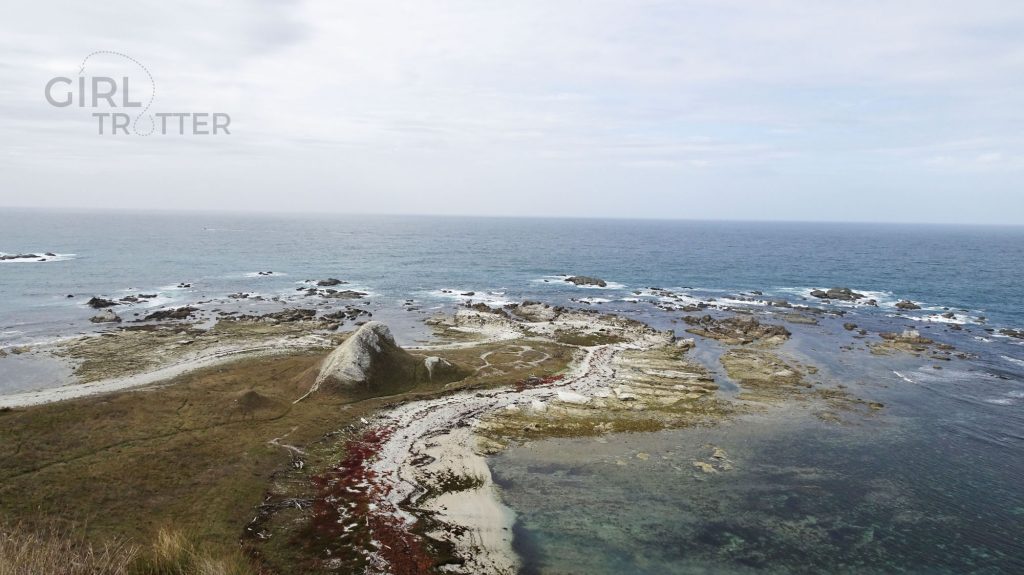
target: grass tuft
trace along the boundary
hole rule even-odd
[[[58,573],[66,575],[255,575],[260,572],[240,550],[226,556],[214,557],[200,549],[189,537],[177,531],[162,528],[148,547],[143,547],[123,539],[115,539],[100,545],[93,544],[73,530],[53,528],[42,531],[32,531],[21,526],[0,527],[0,575],[34,575],[46,573]]]

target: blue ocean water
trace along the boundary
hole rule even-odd
[[[117,308],[123,316],[198,302],[224,307],[236,291],[265,297],[235,303],[243,310],[359,304],[390,324],[404,343],[420,339],[425,316],[468,302],[503,303],[530,299],[624,313],[679,332],[682,313],[658,310],[651,287],[758,308],[773,298],[846,312],[844,317],[824,316],[818,326],[789,325],[795,335],[784,350],[809,359],[862,395],[886,404],[884,423],[836,429],[816,420],[724,428],[718,436],[689,431],[612,440],[612,447],[663,454],[667,461],[710,440],[737,454],[738,472],[717,483],[692,482],[691,473],[672,475],[671,466],[602,467],[600,457],[566,458],[581,446],[557,443],[502,455],[493,464],[513,508],[521,515],[517,541],[530,573],[710,573],[834,571],[839,557],[845,572],[1014,573],[1024,564],[1024,342],[1000,331],[1024,329],[1024,228],[895,225],[366,216],[310,216],[14,210],[0,210],[0,253],[54,253],[43,262],[0,262],[0,350],[103,329],[89,322],[88,298],[156,294],[149,302]],[[940,365],[926,357],[873,358],[837,352],[851,342],[841,323],[851,320],[872,332],[914,328],[965,353],[969,359]],[[305,281],[330,277],[348,281],[342,288],[367,292],[365,300],[330,302],[304,296]],[[0,360],[0,393],[62,383],[43,379],[26,382],[11,356]],[[818,301],[810,290],[845,285],[878,301],[877,307]],[[607,287],[577,287],[562,280],[571,273],[599,276]],[[894,303],[906,298],[922,308],[901,313]]]
[[[359,216],[274,216],[191,213],[70,212],[0,209],[0,253],[49,252],[62,256],[47,262],[2,262],[0,270],[0,345],[18,335],[35,336],[64,331],[90,314],[83,301],[94,295],[117,295],[131,290],[160,293],[159,303],[194,301],[240,291],[287,295],[303,278],[339,277],[374,294],[378,302],[391,303],[408,298],[439,302],[453,299],[435,291],[449,289],[496,293],[494,299],[566,299],[581,292],[553,276],[585,273],[613,281],[611,290],[593,290],[589,295],[612,299],[649,286],[735,293],[750,289],[790,299],[815,287],[848,286],[879,298],[883,310],[898,299],[911,299],[928,308],[947,307],[985,316],[992,327],[1024,327],[1024,285],[1019,280],[1024,264],[1024,228],[837,224]],[[180,282],[191,283],[189,290],[173,289]],[[259,271],[274,271],[274,276],[254,276]]]

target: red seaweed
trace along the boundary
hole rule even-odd
[[[392,428],[376,428],[365,431],[360,437],[351,439],[344,445],[345,457],[336,467],[312,478],[317,494],[313,504],[312,530],[316,539],[326,544],[328,556],[335,556],[329,549],[333,548],[340,554],[353,549],[361,550],[366,563],[373,569],[398,575],[417,575],[431,573],[435,563],[423,539],[410,531],[411,527],[386,498],[391,488],[380,480],[370,466],[393,432]]]

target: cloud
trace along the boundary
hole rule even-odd
[[[196,207],[275,209],[507,213],[509,196],[536,198],[548,215],[744,216],[768,189],[777,198],[751,217],[814,219],[834,217],[834,209],[821,201],[823,185],[856,190],[867,202],[902,195],[910,203],[922,189],[937,190],[951,206],[958,193],[1002,203],[1022,166],[1024,115],[1024,10],[1011,0],[867,2],[591,0],[587,2],[359,1],[262,2],[233,4],[132,2],[17,4],[0,23],[0,204],[167,206],[164,197]],[[96,136],[94,120],[81,110],[51,108],[42,98],[42,85],[55,74],[71,74],[86,53],[118,49],[145,63],[159,84],[155,108],[166,111],[225,111],[233,116],[231,137],[108,138]],[[878,213],[869,206],[851,208],[853,219],[873,219]],[[952,207],[930,218],[956,220],[965,214]],[[115,74],[125,69],[115,60],[96,62]],[[102,187],[81,183],[83,174],[102,178]],[[281,190],[288,187],[293,201],[282,207]],[[985,142],[959,150],[948,142]],[[721,193],[737,200],[737,206],[722,205]],[[139,194],[140,180],[157,192]],[[946,177],[970,172],[970,181]],[[994,210],[1005,220],[1013,210]]]

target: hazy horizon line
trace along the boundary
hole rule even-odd
[[[624,216],[528,214],[492,214],[422,213],[343,211],[332,210],[315,212],[300,210],[273,211],[264,209],[224,208],[145,208],[123,207],[65,206],[58,207],[46,206],[0,205],[0,211],[22,211],[86,213],[153,214],[194,214],[321,218],[336,216],[365,217],[408,217],[466,219],[576,220],[597,221],[628,221],[718,223],[871,225],[928,226],[1003,228],[1024,228],[1024,223],[923,221],[875,220],[756,219],[746,218]]]

